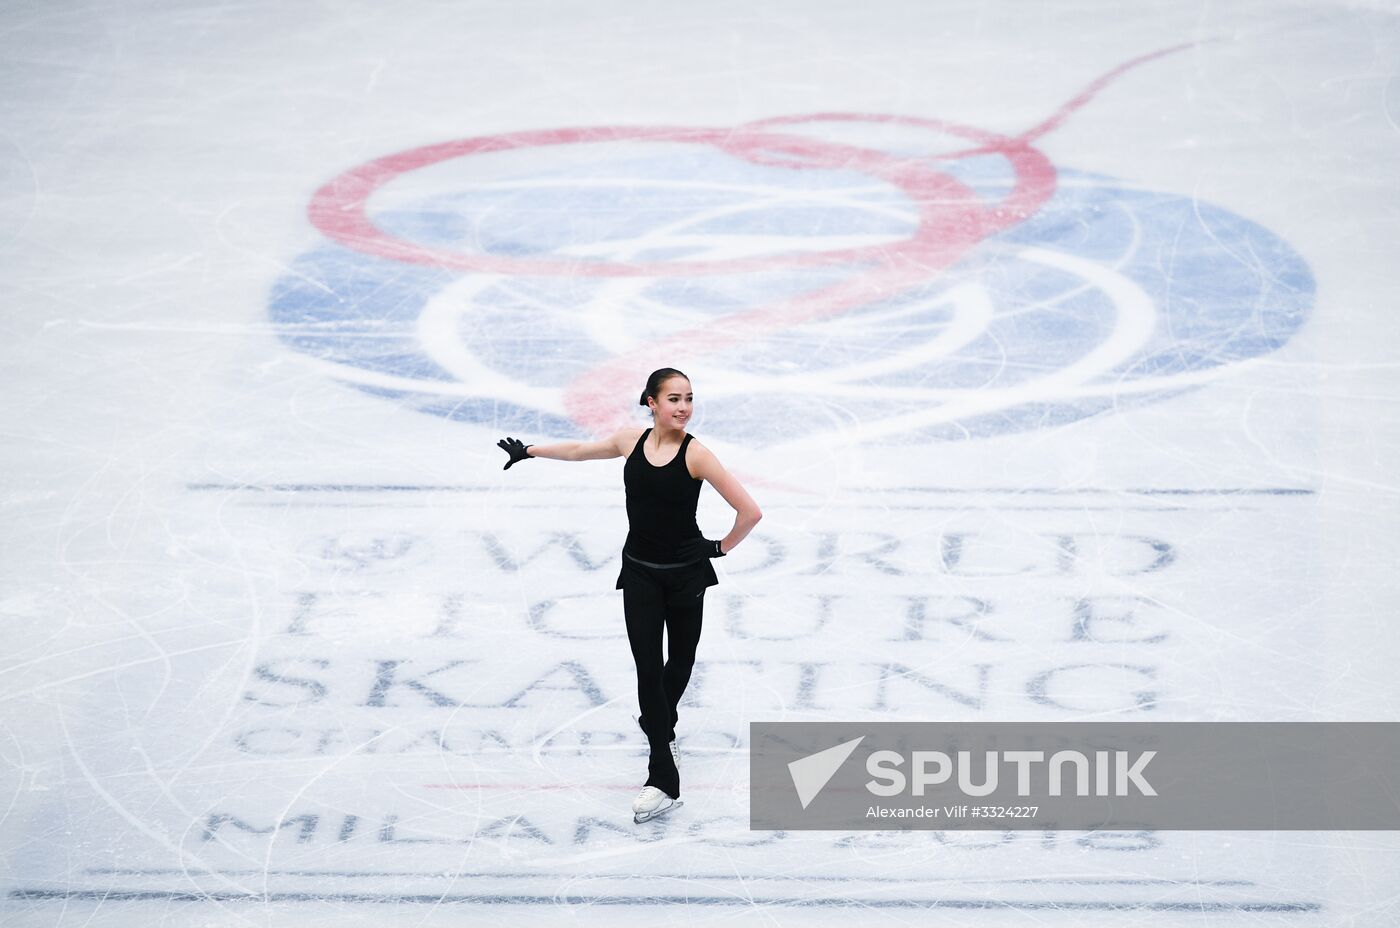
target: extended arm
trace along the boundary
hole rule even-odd
[[[574,461],[606,459],[622,456],[620,441],[623,432],[619,431],[608,437],[597,441],[573,441],[559,442],[546,445],[532,444],[527,446],[527,457]]]

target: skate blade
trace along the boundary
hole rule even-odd
[[[685,804],[680,800],[675,800],[671,804],[646,813],[634,813],[634,824],[641,824],[659,817]]]

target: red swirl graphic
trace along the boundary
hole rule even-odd
[[[566,411],[588,434],[603,435],[630,422],[628,399],[652,369],[670,365],[675,357],[707,355],[805,323],[833,316],[926,283],[992,235],[1025,221],[1054,195],[1057,175],[1052,162],[1033,145],[1122,73],[1135,66],[1191,46],[1163,49],[1128,61],[1092,82],[1048,119],[1017,137],[932,119],[860,113],[822,113],[765,119],[734,128],[612,127],[565,128],[470,138],[414,149],[376,159],[338,176],[315,193],[309,207],[309,220],[329,238],[350,249],[381,258],[463,271],[525,276],[644,277],[701,276],[841,264],[858,266],[845,281],[819,290],[733,313],[706,325],[683,331],[617,356],[577,377],[563,392]],[[629,142],[707,145],[758,164],[792,170],[856,170],[898,189],[915,208],[918,223],[906,239],[872,246],[709,261],[619,262],[474,254],[422,244],[393,236],[377,226],[369,216],[369,199],[387,184],[406,173],[462,157],[545,146]],[[819,123],[876,123],[925,128],[968,141],[971,146],[943,156],[911,157],[781,131]],[[1003,157],[1012,170],[1012,188],[1001,200],[990,202],[938,166],[983,154]]]

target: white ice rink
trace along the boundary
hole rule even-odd
[[[5,926],[417,926],[462,924],[1316,926],[1400,924],[1400,841],[1394,832],[766,832],[749,830],[747,727],[751,721],[1362,721],[1397,716],[1400,393],[1400,18],[1391,3],[447,2],[15,2],[0,10],[0,281],[4,282],[2,770]],[[684,808],[635,826],[628,806],[646,774],[616,570],[626,526],[620,461],[504,463],[499,437],[541,443],[593,437],[646,418],[635,397],[660,365],[689,373],[697,405],[690,428],[741,480],[765,512],[758,529],[716,567],[694,679],[680,710]],[[707,486],[698,521],[712,539],[729,531],[732,510]]]

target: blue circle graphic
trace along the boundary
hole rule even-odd
[[[1193,390],[1227,367],[1274,352],[1299,330],[1314,300],[1315,284],[1305,261],[1279,237],[1248,219],[1196,199],[1141,189],[1098,175],[1061,170],[1054,197],[1030,219],[982,242],[956,265],[901,293],[880,293],[839,315],[756,338],[722,357],[725,375],[696,385],[707,435],[766,446],[850,427],[891,426],[879,439],[899,443],[984,437],[1058,425]],[[849,279],[863,268],[841,265],[717,276],[617,280],[492,276],[403,264],[328,245],[301,255],[273,289],[269,311],[285,344],[323,364],[330,376],[425,413],[543,437],[588,438],[557,401],[568,384],[623,351],[759,305],[795,299]],[[541,171],[395,205],[375,216],[376,223],[401,239],[498,255],[573,255],[642,261],[723,258],[798,240],[816,248],[899,239],[911,231],[915,213],[901,195],[855,172],[787,170],[744,162],[719,152],[687,159],[639,157],[562,173]],[[949,171],[992,201],[1008,188],[1005,165],[997,156],[962,161]],[[772,416],[772,403],[785,397],[801,405],[802,416]],[[632,395],[617,397],[620,410],[636,404]],[[803,189],[784,198],[795,176]]]

